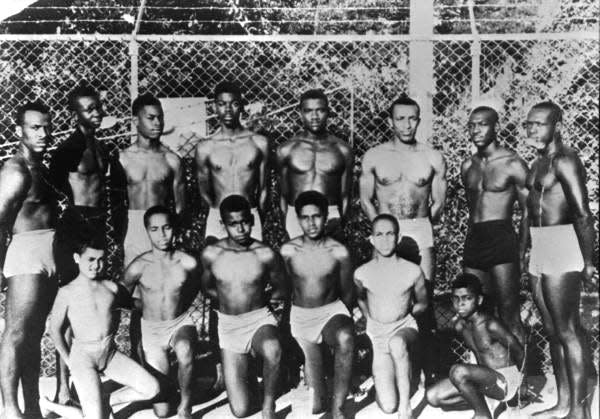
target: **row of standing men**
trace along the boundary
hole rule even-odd
[[[126,266],[151,247],[142,215],[150,207],[172,203],[178,214],[186,207],[181,159],[159,142],[164,126],[161,103],[151,95],[142,95],[133,102],[133,120],[137,130],[137,142],[114,156],[94,137],[104,115],[98,93],[84,85],[72,91],[68,102],[78,121],[74,133],[52,153],[48,173],[40,163],[50,136],[50,111],[39,103],[30,103],[18,111],[16,133],[20,140],[17,152],[0,171],[0,221],[5,230],[12,231],[12,241],[3,255],[1,279],[6,279],[7,291],[6,329],[0,354],[1,387],[7,417],[23,417],[16,403],[17,382],[23,382],[26,412],[37,411],[40,337],[56,291],[56,282],[39,279],[55,273],[48,261],[56,259],[57,276],[63,283],[78,275],[73,262],[75,226],[88,225],[104,232],[109,202],[117,238],[124,242]],[[561,142],[562,112],[555,103],[542,102],[532,108],[524,124],[528,143],[539,153],[531,168],[515,153],[500,146],[496,137],[499,116],[493,108],[480,107],[473,110],[468,121],[469,136],[478,151],[463,162],[461,172],[467,195],[470,219],[463,259],[465,270],[479,277],[501,320],[522,344],[526,337],[519,316],[519,273],[527,268],[525,260],[531,232],[531,259],[528,267],[535,299],[551,341],[559,398],[555,411],[581,411],[587,357],[577,313],[581,280],[593,277],[593,222],[589,209],[583,166],[576,152]],[[359,201],[371,221],[379,214],[392,214],[398,222],[401,236],[412,238],[418,245],[425,286],[432,295],[435,255],[431,223],[440,220],[446,192],[445,165],[442,153],[416,140],[420,111],[417,102],[403,95],[391,104],[388,116],[394,139],[370,149],[363,157]],[[209,205],[206,227],[206,237],[223,238],[227,231],[220,219],[219,207],[227,196],[238,194],[249,202],[255,223],[252,235],[261,240],[260,220],[266,215],[269,139],[243,127],[239,119],[244,104],[239,86],[225,82],[215,88],[215,110],[220,126],[217,132],[196,146],[195,167],[200,195]],[[328,203],[326,233],[335,232],[343,225],[349,204],[354,158],[350,145],[327,132],[328,100],[321,90],[306,91],[298,103],[303,130],[278,148],[276,158],[281,192],[280,215],[291,239],[304,233],[293,205],[302,192],[313,190],[323,194]],[[435,337],[435,324],[431,309],[419,319],[422,338],[431,342]],[[54,233],[57,210],[52,201],[57,193],[69,201]],[[522,210],[519,236],[514,233],[511,222],[515,200]],[[435,354],[426,361],[428,382],[435,381]],[[167,318],[151,319],[165,321],[180,317],[180,305]],[[113,205],[128,201],[128,208]]]

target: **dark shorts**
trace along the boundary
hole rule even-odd
[[[517,237],[513,228],[511,220],[494,220],[472,224],[469,229],[465,242],[463,257],[463,264],[465,268],[471,268],[486,271],[497,265],[518,262],[518,250],[519,246]]]

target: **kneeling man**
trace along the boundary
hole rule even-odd
[[[160,374],[168,375],[170,367],[168,352],[173,351],[178,361],[178,382],[181,394],[179,405],[177,409],[178,418],[191,418],[191,387],[194,353],[198,339],[196,327],[191,317],[192,304],[200,289],[198,264],[195,258],[174,248],[173,242],[174,216],[165,206],[153,206],[144,213],[143,220],[153,250],[143,253],[133,260],[126,270],[122,280],[123,285],[131,292],[138,287],[142,313],[141,323],[142,345],[145,362]],[[169,416],[171,408],[167,402],[154,405],[154,412],[159,417]]]
[[[264,389],[262,412],[264,418],[275,418],[275,404],[280,367],[281,347],[277,321],[267,306],[270,298],[277,299],[283,296],[283,278],[284,272],[278,255],[271,249],[251,237],[251,232],[254,221],[250,205],[247,199],[239,195],[230,195],[221,202],[220,209],[221,218],[228,236],[205,248],[202,254],[203,273],[202,282],[204,292],[211,298],[217,300],[219,309],[218,316],[218,335],[224,372],[225,385],[232,412],[237,418],[247,416],[253,411],[252,401],[257,399],[253,391],[256,387],[256,380],[249,380],[249,362],[250,354],[258,355],[262,359],[263,369],[262,373]],[[270,285],[270,295],[266,290]]]
[[[398,410],[400,418],[411,418],[410,393],[418,377],[418,366],[412,362],[418,340],[418,328],[414,316],[423,313],[428,305],[428,301],[423,272],[419,266],[396,255],[395,250],[399,232],[399,223],[393,215],[381,214],[374,218],[370,240],[375,250],[373,259],[357,269],[354,276],[358,292],[358,304],[367,321],[366,331],[373,344],[373,364],[372,369],[378,404],[385,413],[392,413]]]
[[[328,211],[328,200],[322,193],[315,191],[304,191],[295,199],[295,209],[303,234],[284,244],[281,250],[293,288],[293,296],[290,317],[291,334],[298,342],[305,356],[305,373],[309,388],[314,389],[313,413],[321,413],[325,408],[327,397],[324,379],[323,362],[320,344],[325,343],[334,353],[333,395],[330,408],[334,418],[343,417],[342,408],[349,391],[351,376],[354,346],[354,334],[353,323],[350,313],[353,300],[352,268],[348,250],[343,245],[324,234]]]

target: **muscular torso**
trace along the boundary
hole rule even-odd
[[[212,204],[213,208],[218,208],[222,200],[232,194],[238,194],[245,197],[253,207],[258,206],[258,198],[257,193],[260,182],[260,166],[266,157],[254,141],[252,133],[248,133],[243,136],[236,137],[231,139],[218,137],[210,139],[212,143],[207,161],[210,171],[210,183],[213,200]]]
[[[210,268],[216,285],[219,303],[219,312],[236,315],[248,312],[265,306],[267,302],[265,290],[268,277],[268,267],[266,261],[271,250],[261,245],[254,243],[248,250],[237,250],[221,247],[218,243],[213,249],[215,254]]]
[[[475,155],[467,162],[467,166],[462,175],[465,188],[471,223],[475,223],[493,220],[510,219],[512,215],[513,206],[517,196],[514,179],[511,173],[511,164],[515,155],[511,153],[501,155],[497,157],[485,160]]]
[[[72,191],[74,205],[93,207],[103,207],[103,178],[108,166],[106,153],[96,141],[89,143],[84,151],[75,171],[68,174],[68,181]]]
[[[501,368],[513,365],[510,355],[505,345],[494,340],[488,330],[487,320],[482,319],[480,321],[474,322],[467,322],[463,320],[459,320],[456,328],[462,335],[467,345],[474,353],[479,364],[487,366],[494,369]]]
[[[172,189],[174,173],[172,166],[169,163],[167,155],[168,151],[162,146],[156,149],[143,149],[135,145],[121,153],[120,157],[120,161],[126,173],[129,208],[137,210],[145,210],[156,205],[167,205],[167,201],[172,197]]]
[[[429,200],[434,172],[430,156],[431,151],[423,145],[417,143],[414,150],[398,150],[390,144],[385,144],[378,150],[377,163],[374,169],[375,183],[375,197],[378,203],[378,213],[390,213],[399,219],[408,219],[429,216]]]
[[[76,280],[65,286],[68,291],[67,299],[68,303],[67,315],[75,338],[82,341],[90,341],[99,340],[115,332],[120,318],[116,312],[116,284],[105,281],[88,281],[81,283]]]
[[[285,163],[287,171],[287,178],[282,180],[286,185],[287,192],[286,201],[291,205],[300,193],[309,190],[315,190],[324,194],[328,199],[330,205],[341,205],[342,199],[342,176],[347,169],[345,156],[341,150],[340,140],[333,136],[321,141],[316,141],[297,136],[289,144],[283,145],[287,149]]]
[[[527,202],[531,224],[533,226],[547,226],[552,225],[567,224],[572,222],[569,212],[569,206],[561,184],[557,178],[556,173],[552,159],[547,156],[541,156],[535,160],[527,179],[527,185],[529,192]]]
[[[293,304],[302,307],[310,308],[322,306],[340,298],[340,263],[335,254],[337,244],[326,242],[323,246],[313,247],[306,247],[302,245],[302,238],[297,238],[286,244],[281,253],[292,281],[293,291]]]
[[[189,255],[176,251],[171,258],[156,259],[151,252],[144,253],[136,262],[143,264],[142,272],[138,284],[142,306],[142,317],[149,321],[161,321],[174,319],[189,308],[198,291],[190,282],[190,272],[195,263]]]

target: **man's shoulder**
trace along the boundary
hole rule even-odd
[[[374,260],[369,260],[369,261],[359,266],[355,271],[355,277],[363,281],[366,279],[365,276],[369,275],[370,272],[374,264]]]
[[[259,258],[264,260],[268,260],[272,259],[275,255],[275,251],[267,245],[259,241],[254,241],[250,248]]]
[[[280,249],[280,254],[284,257],[289,257],[296,253],[299,248],[301,248],[302,244],[301,239],[302,241],[301,236],[292,239],[282,245]]]
[[[330,237],[326,237],[326,243],[327,247],[331,250],[332,254],[337,258],[345,258],[349,257],[349,252],[345,245],[344,245],[338,241]]]
[[[118,291],[118,286],[115,282],[108,280],[102,280],[101,283],[107,290],[114,294],[116,294]]]
[[[14,156],[9,159],[5,161],[3,165],[0,168],[0,175],[5,178],[9,178],[13,181],[20,181],[24,180],[28,177],[30,172],[27,168],[26,164],[20,159]]]
[[[403,257],[398,257],[397,259],[397,263],[402,266],[402,268],[406,270],[407,273],[413,275],[418,276],[422,273],[421,267],[417,264],[407,259],[401,258]]]
[[[175,254],[184,268],[187,270],[191,270],[195,269],[197,265],[197,261],[195,257],[189,254],[179,250],[175,250]]]
[[[201,254],[202,260],[207,261],[212,261],[218,256],[226,250],[223,244],[223,239],[215,243],[207,245],[204,249]]]
[[[568,168],[569,166],[581,164],[581,160],[578,151],[572,148],[573,147],[563,146],[555,155],[553,159],[554,166],[558,169]]]

